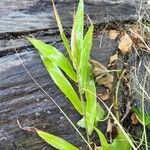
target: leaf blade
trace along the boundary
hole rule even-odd
[[[55,83],[59,88],[66,96],[70,101],[78,112],[81,114],[83,114],[82,108],[82,104],[79,98],[78,97],[77,93],[75,91],[68,80],[66,78],[58,67],[57,65],[50,61],[46,58],[42,57],[44,63],[50,75]],[[62,83],[63,80],[63,85]]]
[[[77,82],[77,76],[71,64],[70,63],[62,53],[54,47],[50,45],[46,44],[43,42],[39,40],[31,38],[28,38],[28,39],[41,54],[45,57],[46,57],[53,62],[54,62],[69,76],[73,81]]]
[[[107,140],[104,135],[99,129],[95,127],[96,128],[94,128],[98,135],[101,142],[102,149],[104,150],[105,147],[105,150],[110,150],[109,146],[110,146],[107,141]]]
[[[80,64],[78,64],[80,61],[80,54],[83,48],[83,37],[84,21],[84,7],[83,0],[80,0],[79,3],[76,13],[75,18],[74,16],[74,21],[71,37],[71,51],[73,56],[76,61],[77,62],[75,62],[77,66]]]
[[[60,150],[79,150],[79,149],[66,141],[61,138],[60,138],[56,136],[40,130],[36,130],[37,134],[44,140],[49,144],[56,148]]]
[[[131,145],[130,144],[124,135],[121,131],[120,129],[117,136],[118,137],[116,137],[110,147],[111,149],[112,150],[116,149],[127,150],[131,150]]]
[[[91,80],[87,81],[87,91],[85,91],[86,101],[86,122],[88,134],[91,135],[92,132],[94,128],[94,124],[96,119],[96,105],[97,107],[96,103],[97,105],[96,92],[95,84],[94,80],[90,79]]]
[[[55,5],[54,0],[52,0],[53,8],[55,16],[56,21],[60,32],[61,37],[63,41],[65,47],[68,53],[70,58],[72,61],[73,62],[74,61],[72,56],[70,46],[69,47],[69,42],[64,32],[61,21],[60,17]]]
[[[84,38],[83,44],[84,46],[83,50],[81,52],[81,56],[79,69],[80,75],[80,80],[81,88],[85,88],[86,84],[87,77],[88,73],[89,65],[90,53],[92,46],[93,32],[94,28],[93,24],[91,24]],[[90,75],[90,72],[89,73]]]

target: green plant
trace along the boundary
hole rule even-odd
[[[49,73],[51,77],[55,83],[64,94],[70,101],[76,110],[82,115],[82,119],[77,124],[86,129],[87,137],[87,143],[88,147],[92,150],[90,145],[91,141],[90,140],[90,136],[94,129],[98,134],[101,141],[101,148],[104,150],[114,150],[122,148],[122,149],[127,150],[131,149],[131,145],[133,149],[135,149],[134,145],[132,141],[128,135],[124,130],[120,123],[117,114],[117,120],[116,118],[107,106],[106,107],[108,111],[112,116],[112,118],[116,121],[119,128],[118,131],[118,136],[114,140],[112,144],[108,143],[104,135],[96,126],[98,121],[104,117],[104,111],[97,101],[96,91],[95,84],[93,76],[91,72],[91,66],[89,62],[90,56],[90,52],[92,47],[93,33],[94,27],[91,20],[89,18],[90,25],[84,37],[84,5],[83,0],[80,0],[74,20],[73,27],[71,35],[71,47],[68,40],[63,30],[60,18],[59,16],[53,0],[52,0],[54,11],[55,16],[58,26],[62,40],[72,63],[70,63],[68,59],[56,48],[41,41],[34,38],[27,38],[38,50],[42,60]],[[47,133],[38,129],[34,129],[38,134],[41,138],[54,147],[58,149],[65,150],[76,150],[79,149],[60,138],[53,135]],[[75,91],[73,87],[65,75],[66,75],[78,85],[79,96]],[[126,145],[125,149],[121,147],[122,143],[125,147]]]
[[[90,72],[91,65],[89,64],[90,52],[92,45],[92,39],[94,26],[90,20],[91,24],[85,36],[83,36],[84,22],[84,7],[83,0],[80,0],[78,8],[75,16],[74,17],[74,22],[71,37],[71,47],[69,46],[69,42],[64,33],[59,16],[53,1],[53,6],[56,19],[60,31],[61,37],[64,43],[65,48],[66,48],[70,58],[72,62],[72,64],[68,61],[66,57],[58,50],[54,47],[50,45],[46,44],[39,40],[32,38],[28,38],[28,39],[38,50],[42,59],[44,64],[55,83],[71,102],[76,110],[83,116],[84,123],[87,131],[87,138],[90,143],[90,139],[89,136],[92,132],[94,128],[94,126],[98,119],[102,119],[103,115],[99,112],[100,116],[96,116],[97,106],[98,104],[96,98],[96,92],[95,83],[92,75]],[[79,97],[67,78],[65,76],[63,72],[61,71],[64,71],[67,76],[71,79],[78,84],[79,90]],[[103,109],[99,105],[99,111],[103,113]],[[85,88],[95,94],[92,94],[88,91],[84,91]],[[86,98],[86,102],[84,98],[84,96]],[[63,80],[63,85],[62,83]]]

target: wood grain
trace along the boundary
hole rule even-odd
[[[51,150],[55,149],[50,147],[33,133],[30,133],[20,130],[17,124],[17,117],[23,126],[33,126],[44,130],[64,138],[77,146],[86,150],[87,148],[78,136],[73,128],[60,112],[57,107],[53,104],[31,79],[23,68],[14,51],[14,47],[18,50],[20,57],[27,68],[32,75],[38,82],[54,99],[58,103],[75,124],[80,118],[80,117],[65,97],[55,85],[45,69],[37,52],[26,39],[21,37],[31,34],[38,38],[59,48],[62,52],[66,54],[62,45],[59,34],[53,14],[53,11],[49,0],[24,0],[20,1],[14,0],[1,0],[0,9],[0,144],[0,149],[5,150]],[[113,1],[115,0],[87,0],[85,3],[86,14],[90,16],[97,28],[104,24],[108,24],[112,22],[129,22],[137,20],[138,16],[139,0],[134,1],[134,0],[122,2],[121,0]],[[105,65],[107,65],[109,57],[117,50],[117,43],[109,39],[107,32],[103,35],[103,30],[97,31],[94,40],[94,44],[91,56]],[[66,31],[70,31],[72,23],[72,14],[77,5],[77,1],[69,0],[56,0],[56,5],[63,21],[64,27]]]

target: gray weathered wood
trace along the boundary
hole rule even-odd
[[[75,131],[69,123],[60,112],[56,106],[41,92],[23,68],[14,51],[14,46],[19,52],[22,60],[25,65],[32,75],[47,92],[53,97],[72,120],[75,124],[80,118],[80,117],[68,101],[55,85],[49,76],[41,61],[37,51],[32,47],[30,43],[20,36],[31,34],[44,41],[52,44],[57,47],[65,53],[59,36],[51,5],[50,4],[49,0],[24,0],[20,1],[14,0],[1,0],[0,11],[0,144],[0,149],[5,150],[27,150],[52,149],[33,133],[28,133],[21,130],[17,124],[17,116],[23,126],[33,126],[44,130],[64,138],[71,142],[77,146],[82,147],[86,150],[87,148],[78,136],[77,136]],[[126,21],[128,22],[138,19],[139,0],[127,1],[122,2],[121,0],[87,0],[85,3],[86,12],[91,18],[97,27],[102,24],[121,21],[122,22]],[[106,65],[107,65],[109,57],[117,50],[117,43],[109,39],[107,32],[103,35],[102,31],[96,31],[96,37],[95,35],[93,50],[91,56]],[[56,0],[56,5],[62,18],[65,29],[69,31],[72,23],[72,14],[74,10],[74,6],[77,6],[77,1],[69,0]],[[101,40],[102,35],[104,40]]]
[[[3,0],[1,1],[0,10],[0,33],[13,32],[11,33],[18,32],[26,32],[44,29],[53,29],[57,27],[56,24],[53,14],[53,10],[50,4],[50,0],[32,0],[34,1],[26,0],[18,1],[14,0],[8,1],[10,0]],[[85,9],[86,7],[86,13],[90,16],[94,23],[101,23],[120,20],[121,21],[127,21],[136,20],[138,16],[137,15],[139,8],[139,6],[138,1],[130,0],[132,1],[116,1],[112,0],[108,1],[104,0],[106,1],[99,1],[93,2],[89,1],[85,2],[86,4]],[[72,23],[72,14],[74,11],[75,6],[77,6],[76,2],[72,0],[69,0],[69,2],[58,0],[60,1],[56,1],[56,5],[63,21],[66,27],[70,27]]]

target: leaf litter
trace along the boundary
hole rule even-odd
[[[124,35],[120,38],[120,42],[118,46],[118,47],[123,54],[127,54],[128,53],[132,50],[132,46],[133,42],[130,36],[126,33],[124,33]]]

